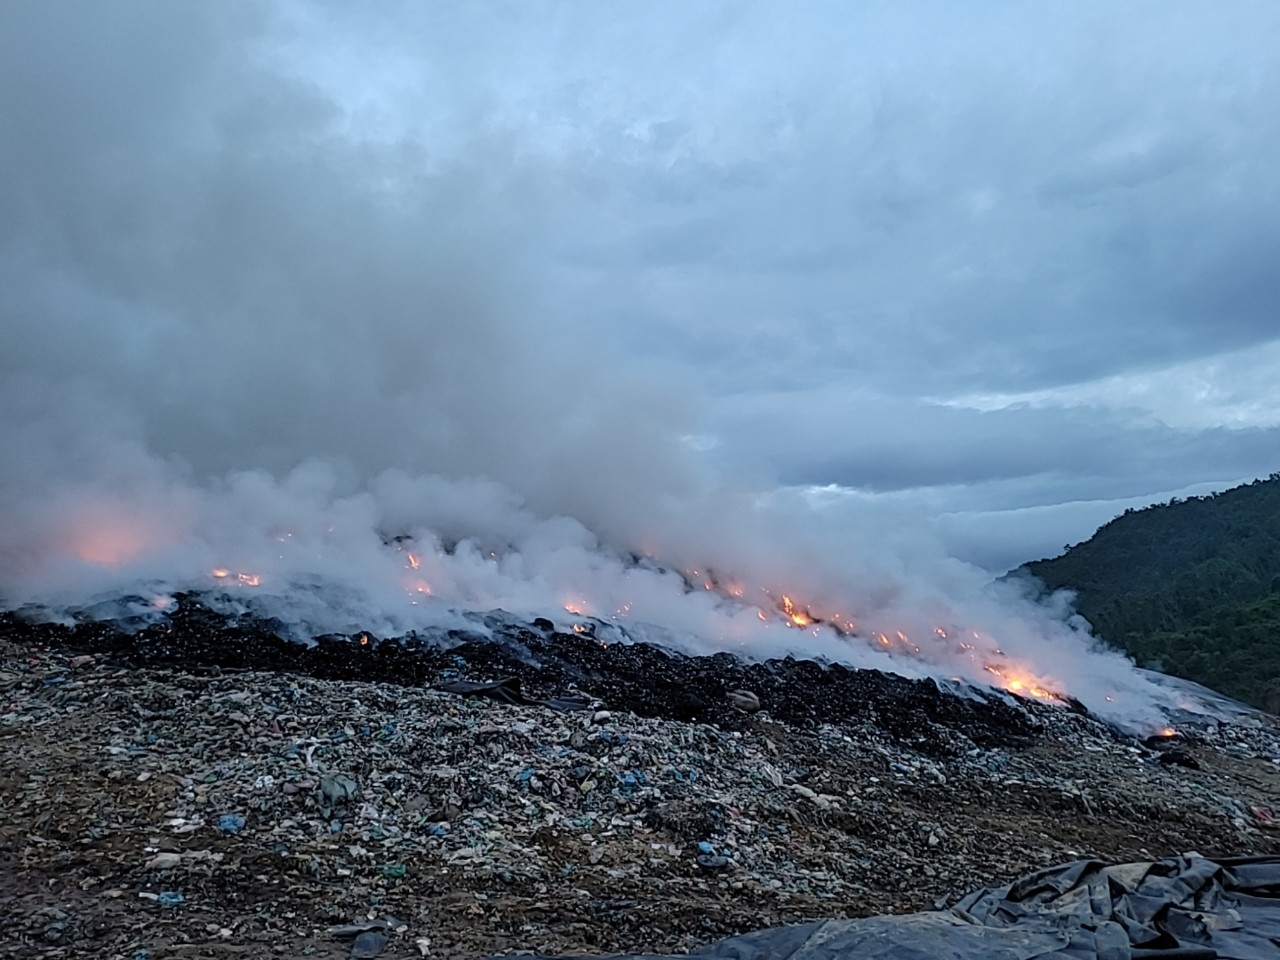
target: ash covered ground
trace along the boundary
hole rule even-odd
[[[384,921],[382,956],[478,956],[518,950],[678,952],[732,933],[801,919],[929,909],[1041,865],[1087,856],[1131,861],[1191,850],[1222,856],[1280,851],[1269,808],[1280,791],[1280,732],[1272,718],[1181,723],[1179,736],[1142,742],[1069,706],[945,691],[935,683],[792,660],[748,664],[725,655],[701,659],[491,618],[492,638],[453,634],[446,645],[356,635],[302,645],[278,637],[271,623],[227,617],[188,595],[168,615],[127,633],[114,623],[31,624],[11,614],[0,617],[0,949],[10,956],[224,957],[230,955],[349,956],[353,922]],[[761,708],[744,710],[740,690],[755,696]]]

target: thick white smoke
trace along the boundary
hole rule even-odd
[[[0,355],[0,602],[67,609],[130,592],[219,587],[310,632],[372,630],[383,634],[458,622],[458,611],[501,608],[523,616],[614,619],[692,649],[817,655],[919,675],[959,676],[1028,691],[1043,684],[1114,718],[1155,719],[1159,692],[1117,654],[1101,650],[1065,607],[1042,605],[941,554],[912,518],[839,512],[712,465],[683,439],[697,430],[697,385],[666,380],[560,320],[566,292],[546,252],[556,241],[555,185],[567,172],[479,114],[437,138],[376,141],[353,133],[347,114],[280,65],[280,24],[236,5],[105,7],[10,3],[0,9],[0,121],[22,134],[0,143],[0,311],[6,348]],[[852,637],[808,617],[857,623]]]

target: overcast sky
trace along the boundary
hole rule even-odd
[[[5,346],[0,375],[59,393],[71,384],[126,401],[147,444],[203,467],[284,466],[347,430],[346,455],[374,458],[360,410],[400,407],[415,376],[454,384],[413,421],[457,422],[451,402],[482,405],[467,433],[490,452],[450,447],[453,469],[500,474],[507,450],[525,443],[521,471],[537,456],[540,422],[574,419],[596,403],[539,398],[548,378],[566,395],[627,381],[626,401],[610,396],[620,430],[678,435],[693,458],[762,483],[813,488],[817,502],[877,500],[933,518],[951,550],[994,570],[1060,550],[1129,505],[1218,488],[1280,469],[1280,11],[1275,2],[1173,3],[515,3],[49,4],[0,4],[0,274]],[[485,405],[459,384],[487,376],[528,379],[530,400]],[[304,410],[275,395],[310,397]]]

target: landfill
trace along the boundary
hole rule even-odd
[[[571,668],[463,642],[417,658],[350,637],[296,656],[262,636],[209,621],[201,634],[167,624],[168,647],[154,635],[32,626],[9,616],[0,630],[0,957],[224,958],[229,956],[473,958],[513,954],[669,954],[696,951],[725,938],[786,925],[942,911],[1032,871],[1072,862],[1149,863],[1177,853],[1223,858],[1280,854],[1280,727],[1265,715],[1183,727],[1167,737],[1139,740],[1068,706],[958,696],[933,685],[865,670],[821,675],[800,661],[763,670],[712,657],[653,673],[652,653],[580,641],[596,660]]]

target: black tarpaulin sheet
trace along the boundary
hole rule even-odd
[[[1085,860],[1039,870],[1005,887],[984,889],[968,895],[948,911],[852,920],[831,920],[760,931],[715,943],[691,955],[704,960],[1050,960],[1280,960],[1280,857],[1213,860],[1192,854],[1154,861],[1113,865]],[[655,960],[649,957],[619,955],[609,960]]]

